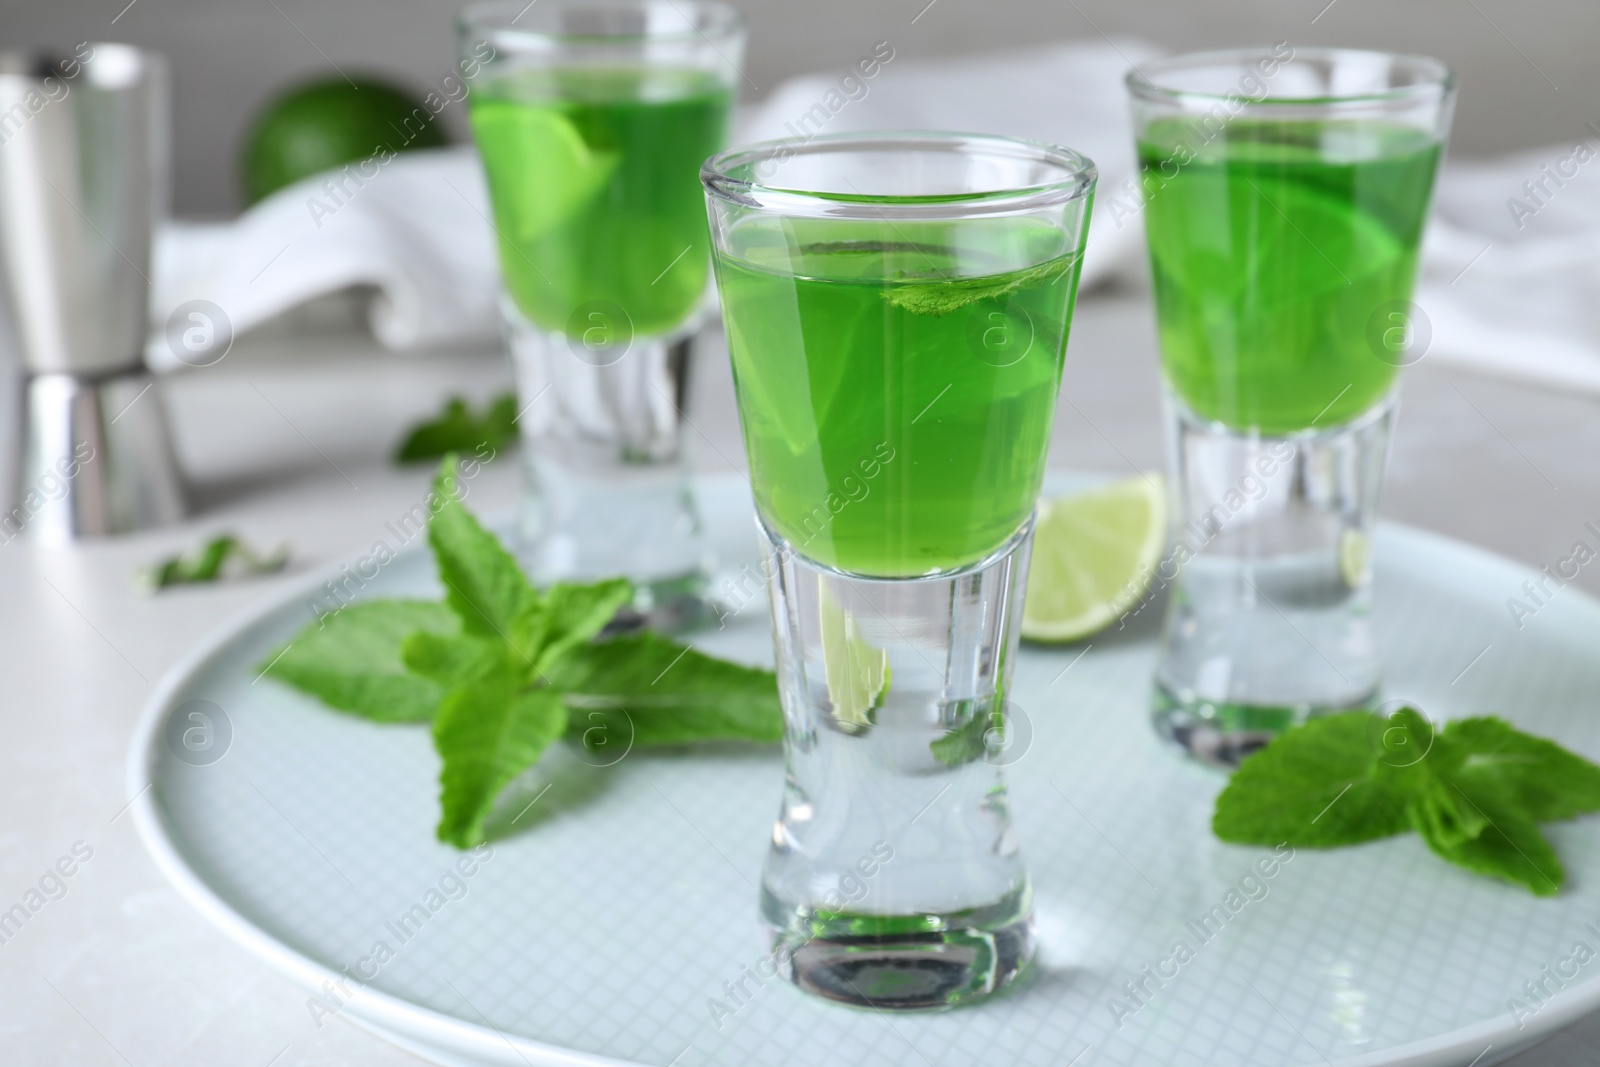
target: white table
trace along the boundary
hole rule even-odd
[[[170,382],[170,399],[186,467],[198,484],[196,517],[179,527],[52,552],[19,541],[0,548],[0,725],[0,910],[7,908],[80,840],[94,851],[66,888],[0,949],[0,1062],[15,1064],[283,1067],[421,1063],[340,1019],[314,1024],[304,993],[226,940],[167,887],[144,853],[126,813],[124,759],[134,722],[155,681],[190,647],[228,618],[310,570],[364,550],[426,490],[431,468],[397,470],[385,461],[402,428],[456,390],[481,401],[509,381],[502,357],[489,352],[411,359],[381,353],[357,335],[263,336],[242,343],[221,363]],[[1383,514],[1472,542],[1538,567],[1566,555],[1587,520],[1600,520],[1600,405],[1595,398],[1531,388],[1453,371],[1425,360],[1409,374]],[[1147,299],[1127,294],[1087,298],[1079,307],[1051,463],[1121,474],[1162,465],[1154,340]],[[288,541],[296,562],[288,574],[253,582],[143,596],[131,583],[135,568],[226,528],[261,546]],[[696,466],[709,472],[743,464],[726,360],[709,350],[697,371],[690,437]],[[1593,1017],[1513,1061],[1520,1067],[1561,1067],[1600,1062],[1600,1017]],[[498,463],[475,481],[470,502],[483,511],[507,508],[515,498],[516,470]],[[1574,584],[1600,594],[1600,566],[1591,566]]]

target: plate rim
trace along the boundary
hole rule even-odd
[[[234,907],[189,863],[169,828],[156,798],[157,747],[176,695],[201,669],[267,618],[341,572],[359,553],[351,553],[248,605],[183,654],[164,674],[142,708],[124,764],[131,811],[141,841],[162,875],[193,908],[237,944],[315,996],[325,983],[349,977],[283,942]],[[408,1044],[442,1042],[440,1054],[462,1052],[492,1063],[533,1062],[551,1067],[646,1067],[639,1062],[555,1045],[472,1022],[361,983],[351,982],[356,992],[339,1005],[338,1014],[348,1010],[359,1025],[385,1038],[391,1033]],[[1600,1007],[1600,974],[1546,998],[1536,1016],[1519,1029],[1508,1011],[1452,1031],[1331,1062],[1331,1067],[1455,1067],[1503,1042],[1507,1054],[1530,1047]],[[1418,549],[1444,551],[1474,564],[1522,575],[1538,574],[1533,568],[1485,548],[1407,524],[1381,520],[1374,540],[1410,542]],[[693,479],[698,492],[734,478],[712,476]],[[1580,589],[1568,603],[1581,600],[1600,611],[1600,600]],[[397,556],[424,553],[426,545],[406,545]],[[1328,1067],[1330,1060],[1304,1061],[1305,1067]],[[497,1054],[507,1049],[516,1054],[516,1062]]]

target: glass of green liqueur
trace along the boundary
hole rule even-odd
[[[1154,715],[1158,730],[1200,760],[1230,766],[1284,729],[1316,714],[1371,705],[1380,693],[1380,660],[1371,629],[1371,534],[1403,366],[1423,356],[1429,339],[1426,318],[1410,303],[1423,229],[1453,107],[1454,77],[1433,59],[1344,50],[1276,47],[1181,56],[1153,62],[1129,75],[1147,237],[1167,401],[1176,544],[1162,574],[1177,573],[1155,678]]]
[[[725,5],[684,0],[505,0],[469,5],[458,19],[462,59],[479,70],[469,100],[471,126],[487,180],[503,280],[502,309],[518,385],[525,492],[519,554],[538,581],[630,576],[640,591],[634,608],[655,623],[691,623],[701,610],[707,560],[682,458],[691,340],[705,312],[710,259],[698,167],[723,144],[744,44],[741,18]]]
[[[1010,981],[1029,960],[1033,945],[1031,889],[1009,818],[1001,767],[1020,750],[1017,711],[1007,701],[1031,537],[1095,180],[1094,164],[1068,149],[996,137],[882,133],[771,143],[716,156],[703,167],[716,268],[772,599],[778,679],[786,717],[786,784],[762,878],[759,905],[781,972],[808,993],[882,1009],[935,1009],[986,996]]]

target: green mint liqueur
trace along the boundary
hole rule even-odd
[[[702,161],[722,146],[731,98],[730,90],[710,72],[682,69],[574,68],[518,72],[482,85],[471,97],[471,122],[490,188],[505,285],[524,316],[546,332],[574,332],[574,314],[591,301],[605,301],[623,308],[636,336],[659,336],[680,326],[704,295],[708,261],[705,209],[697,174]]]
[[[744,219],[729,232],[718,275],[757,505],[768,523],[805,557],[846,572],[900,578],[947,571],[980,561],[1003,545],[1027,520],[1039,491],[1078,274],[1078,256],[1069,235],[1038,219],[992,219],[958,222],[805,220],[770,216]]]
[[[1384,360],[1369,338],[1369,328],[1388,306],[1411,298],[1421,237],[1440,151],[1439,141],[1428,132],[1371,120],[1235,121],[1197,150],[1194,123],[1173,118],[1152,123],[1138,146],[1146,200],[1145,208],[1161,347],[1168,379],[1184,403],[1202,418],[1273,434],[1336,426],[1367,411],[1392,387],[1398,360]]]

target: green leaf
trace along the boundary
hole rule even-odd
[[[599,633],[634,596],[634,587],[626,578],[617,578],[589,584],[556,583],[545,592],[541,609],[527,617],[532,624],[528,647],[540,650],[536,670],[542,672],[575,648],[588,642]]]
[[[941,317],[982,300],[1005,297],[1026,286],[1044,284],[1072,270],[1078,261],[1076,256],[1063,256],[1022,270],[1000,276],[999,280],[990,277],[949,279],[944,273],[931,270],[919,283],[891,287],[883,290],[884,298],[893,306],[918,314]]]
[[[495,453],[518,437],[516,400],[514,394],[508,393],[495,398],[481,414],[471,409],[462,397],[452,396],[438,416],[413,426],[395,454],[395,462],[404,464],[437,459],[453,452],[476,453],[484,447]]]
[[[948,766],[954,766],[973,761],[984,756],[988,748],[987,737],[991,729],[1004,730],[1004,715],[996,708],[988,714],[979,713],[929,744],[930,752],[942,763]]]
[[[1454,775],[1459,782],[1492,784],[1505,792],[1527,816],[1537,822],[1560,820],[1600,811],[1600,767],[1551,741],[1518,731],[1500,718],[1482,717],[1450,722],[1444,734],[1464,755],[1464,761]]]
[[[459,616],[463,632],[510,641],[514,622],[538,606],[540,598],[513,557],[504,549],[496,537],[487,531],[458,499],[455,461],[453,456],[443,463],[433,489],[442,503],[429,522],[428,537],[446,593],[446,601]]]
[[[1407,769],[1383,761],[1381,720],[1367,712],[1357,711],[1316,718],[1284,734],[1243,761],[1216,802],[1212,829],[1222,841],[1273,846],[1284,843],[1299,847],[1332,847],[1383,838],[1407,831],[1411,825],[1408,809],[1413,787]]]
[[[565,692],[573,723],[571,739],[596,747],[596,736],[611,744],[615,738],[631,738],[635,746],[672,745],[711,740],[779,741],[783,733],[783,717],[774,674],[712,658],[652,632],[646,631],[576,648],[547,671],[552,686]]]
[[[535,763],[551,742],[566,730],[567,716],[560,694],[549,689],[523,689],[515,672],[503,667],[475,681],[451,689],[444,698],[434,722],[433,736],[441,761],[441,819],[437,831],[439,839],[462,849],[483,841],[483,826],[497,796],[519,774]]]
[[[1418,816],[1414,826],[1435,854],[1470,871],[1520,885],[1540,896],[1556,896],[1565,878],[1559,858],[1539,830],[1535,821],[1517,807],[1515,802],[1492,787],[1473,785],[1452,788],[1460,807],[1471,812],[1482,827],[1480,833],[1463,839],[1448,826],[1442,830],[1431,820]]]
[[[1433,773],[1428,773],[1408,804],[1408,812],[1412,826],[1432,844],[1451,847],[1475,840],[1488,827],[1489,822],[1478,808],[1467,801],[1460,789]]]
[[[507,652],[504,643],[498,640],[457,634],[439,634],[424,631],[411,634],[401,643],[401,659],[410,671],[445,687],[459,686],[483,677],[505,661]]]
[[[378,600],[356,603],[307,626],[262,666],[263,673],[304,691],[336,709],[381,722],[412,722],[430,720],[445,691],[440,685],[408,672],[401,657],[401,644],[413,634],[452,635],[460,629],[455,615],[441,603],[410,600]]]
[[[170,557],[140,571],[139,583],[152,592],[175,585],[209,583],[235,576],[269,574],[282,569],[288,561],[288,549],[282,545],[271,553],[257,553],[235,535],[222,535],[207,541],[197,552]]]

